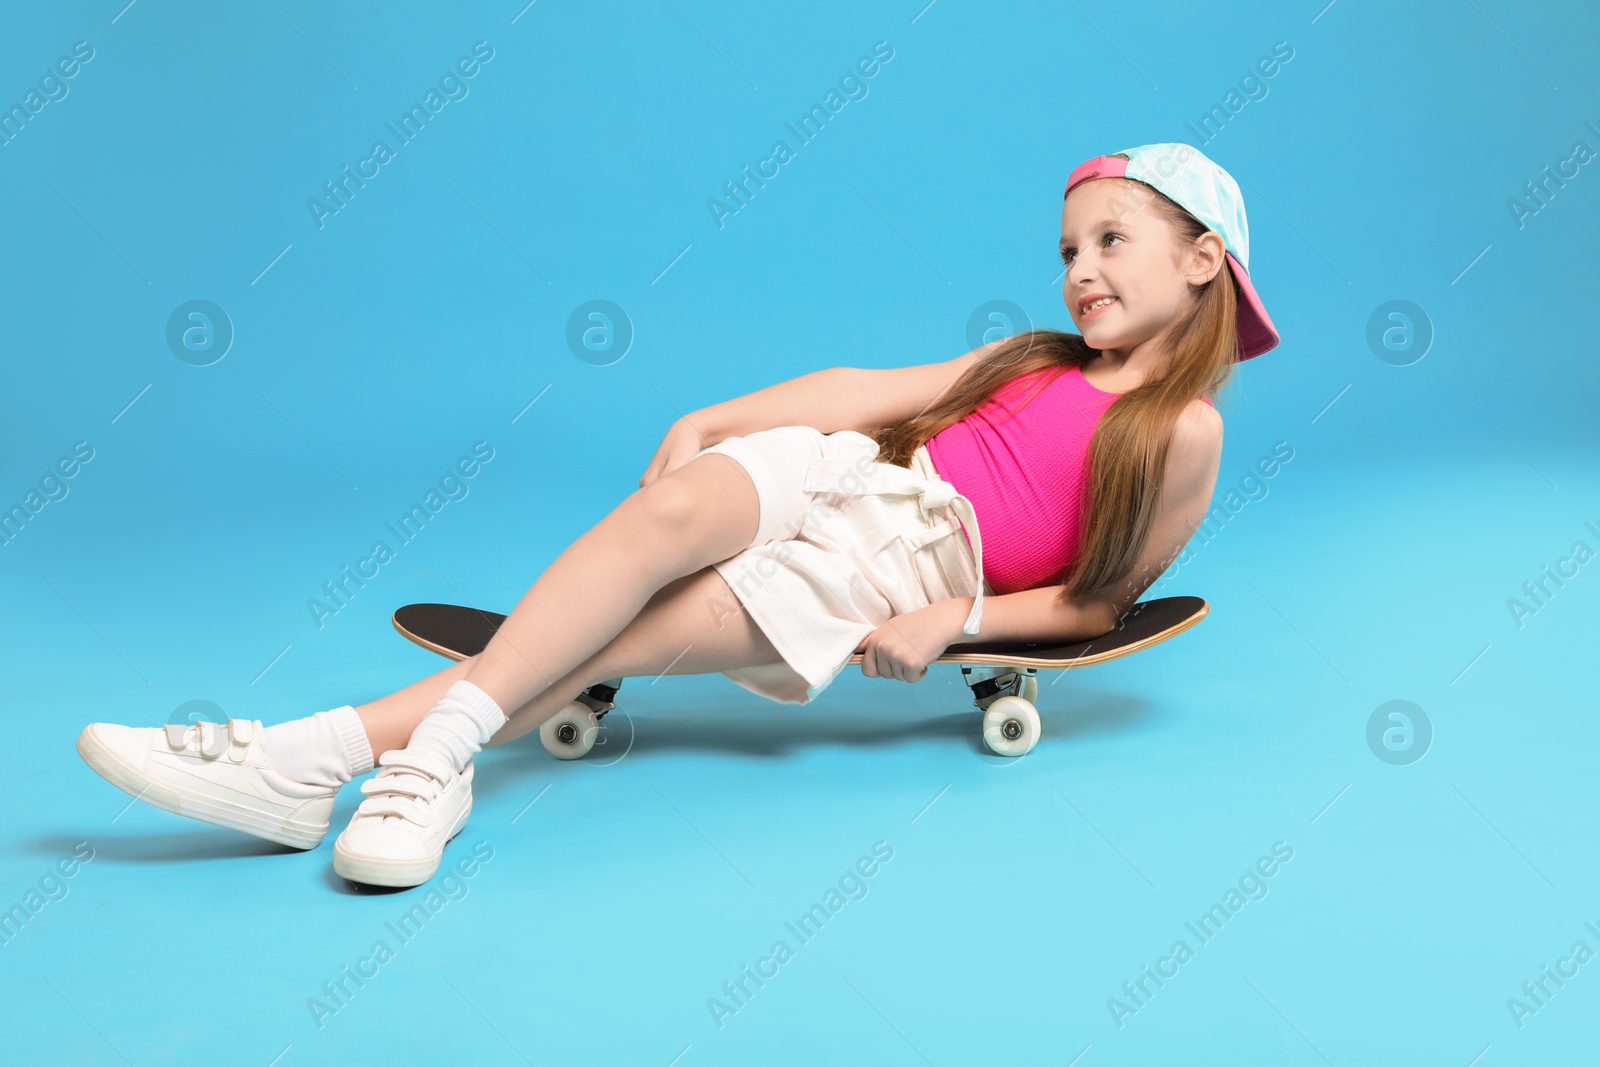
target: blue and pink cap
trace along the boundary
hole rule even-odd
[[[1223,238],[1227,263],[1242,297],[1238,310],[1239,362],[1275,348],[1280,338],[1247,274],[1249,251],[1248,227],[1241,192],[1233,177],[1195,148],[1183,143],[1159,143],[1125,149],[1114,155],[1097,156],[1072,170],[1063,197],[1078,185],[1099,178],[1125,178],[1149,184]]]

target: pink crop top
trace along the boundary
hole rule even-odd
[[[1091,436],[1098,420],[1121,394],[1105,392],[1089,384],[1077,366],[1068,368],[1048,367],[1013,377],[963,419],[943,429],[927,442],[928,454],[940,476],[972,502],[984,548],[984,576],[997,595],[1039,587],[1052,581],[1073,561],[1080,529],[1079,495],[1086,473]]]

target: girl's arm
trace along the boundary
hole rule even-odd
[[[689,413],[681,419],[701,434],[707,447],[726,438],[784,425],[807,425],[827,434],[844,430],[867,432],[921,414],[974,362],[987,352],[989,345],[949,361],[916,366],[882,369],[839,367],[823,369]]]
[[[1046,642],[1066,644],[1099,636],[1114,629],[1119,617],[1108,600],[1094,596],[1073,598],[1064,605],[1059,601],[1059,586],[1053,584],[1005,594],[986,595],[980,629],[978,635],[967,635],[961,630],[976,599],[970,596],[945,599],[919,610],[934,616],[933,630],[947,639],[939,654],[952,642]],[[904,615],[890,621],[904,626]]]
[[[1145,546],[1133,568],[1119,583],[1098,592],[1109,601],[1113,626],[1172,564],[1206,519],[1220,466],[1224,426],[1220,413],[1213,406],[1194,398],[1178,418],[1169,447],[1158,505]]]
[[[1145,546],[1128,576],[1093,593],[1060,602],[1056,583],[1002,595],[985,596],[983,617],[978,635],[966,636],[961,629],[973,605],[974,597],[949,598],[919,610],[937,615],[937,628],[953,642],[987,641],[1074,642],[1110,632],[1150,585],[1167,570],[1204,520],[1215,487],[1223,441],[1223,421],[1216,409],[1196,398],[1179,417],[1168,452],[1160,499]],[[892,621],[903,624],[904,615]]]
[[[852,389],[859,371],[848,366],[823,369],[691,412],[681,419],[701,434],[706,448],[727,438],[784,425],[811,426],[827,434],[846,427],[840,424],[840,398]]]

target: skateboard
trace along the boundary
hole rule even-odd
[[[1207,601],[1195,596],[1173,596],[1140,602],[1126,612],[1111,631],[1093,638],[1067,644],[997,642],[962,642],[950,644],[934,663],[959,665],[977,708],[983,712],[982,736],[987,747],[997,755],[1022,756],[1032,749],[1042,733],[1036,705],[1038,670],[1071,669],[1117,659],[1148,648],[1191,628],[1209,613]],[[396,630],[411,642],[455,661],[481,653],[507,616],[485,610],[450,604],[420,603],[398,607],[391,619]],[[541,741],[550,753],[562,759],[580,758],[592,750],[602,717],[616,706],[615,698],[624,679],[616,678],[589,687],[572,703],[540,726]],[[858,665],[865,657],[856,652],[847,662]]]

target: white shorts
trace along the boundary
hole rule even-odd
[[[784,426],[726,439],[701,451],[722,453],[739,462],[754,482],[760,502],[759,526],[749,547],[714,566],[785,662],[721,672],[745,689],[781,703],[809,703],[846,665],[861,640],[892,617],[953,597],[976,597],[966,632],[976,632],[982,607],[979,580],[981,540],[970,503],[937,475],[925,448],[918,448],[909,469],[876,462],[877,442],[856,430],[826,434],[807,426]],[[994,594],[985,581],[981,593]]]

